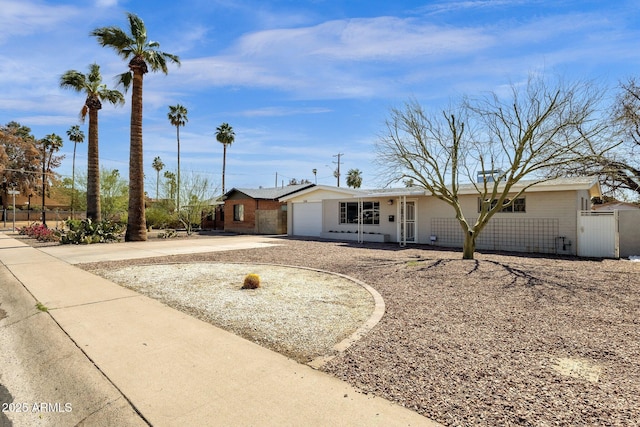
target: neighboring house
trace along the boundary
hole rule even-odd
[[[417,187],[379,190],[358,190],[321,186],[315,186],[279,199],[288,203],[288,219],[289,235],[317,237],[340,240],[410,243],[415,243],[446,247],[462,247],[463,239],[462,230],[451,206]],[[508,209],[493,216],[477,240],[477,249],[576,255],[578,211],[589,211],[592,207],[591,198],[601,197],[599,182],[593,178],[567,178],[552,180],[532,186]],[[473,184],[460,186],[459,197],[465,217],[470,221],[475,221],[479,210],[479,198]],[[522,182],[514,186],[513,190],[517,191],[528,183]]]
[[[619,210],[617,211],[626,210],[639,210],[640,206],[637,204],[630,203],[618,201],[610,202],[601,204],[597,204],[593,205],[592,210],[597,211],[610,211]]]
[[[224,195],[224,230],[230,232],[256,234],[287,234],[287,204],[280,201],[280,198],[294,194],[300,191],[314,186],[314,184],[302,184],[275,188],[265,188],[253,189],[233,188]]]
[[[632,256],[640,256],[640,206],[636,204],[617,201],[594,205],[592,211],[602,214],[615,212],[615,217],[617,221],[618,233],[619,256],[625,258]]]

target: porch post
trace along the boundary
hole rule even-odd
[[[401,198],[401,225],[400,223],[401,229],[401,235],[400,244],[401,248],[406,246],[407,236],[406,218],[407,214],[406,209],[406,195],[402,195]]]
[[[358,243],[363,243],[363,203],[362,198],[359,197],[358,200],[358,230],[357,228],[358,234]]]

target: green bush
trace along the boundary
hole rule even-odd
[[[169,212],[165,207],[161,206],[154,206],[147,209],[145,213],[147,229],[151,227],[157,229],[174,228],[178,228],[179,222],[176,215]]]
[[[79,220],[70,219],[65,222],[68,230],[60,232],[60,244],[81,244],[104,243],[120,241],[124,228],[121,224],[110,221],[93,222],[91,219]]]

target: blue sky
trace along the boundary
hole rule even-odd
[[[98,62],[107,85],[114,87],[116,75],[126,70],[126,63],[111,50],[99,46],[89,33],[97,27],[116,25],[126,30],[125,12],[135,13],[145,21],[150,39],[160,42],[160,49],[180,56],[182,66],[169,66],[169,74],[149,73],[144,78],[144,152],[148,191],[153,192],[156,177],[150,162],[159,155],[170,171],[176,168],[175,128],[167,120],[168,106],[179,103],[187,107],[189,122],[181,131],[181,171],[201,174],[220,186],[223,146],[215,140],[215,128],[226,121],[235,129],[236,141],[228,148],[226,187],[271,187],[293,178],[314,180],[312,169],[317,169],[317,184],[335,185],[336,154],[341,154],[342,187],[347,169],[358,168],[363,172],[363,188],[379,187],[376,174],[374,146],[390,110],[412,97],[428,108],[441,109],[463,94],[476,95],[522,81],[532,72],[562,75],[566,80],[589,79],[611,88],[640,71],[640,4],[637,0],[599,1],[584,0],[350,1],[318,0],[187,0],[177,1],[100,0],[66,1],[3,0],[0,9],[0,124],[16,121],[31,128],[37,139],[54,132],[64,137],[66,158],[58,172],[70,176],[73,144],[67,140],[66,130],[77,123],[84,96],[59,88],[59,76],[70,69],[86,72],[90,63]],[[105,104],[100,113],[100,164],[128,174],[130,92],[123,108]],[[78,146],[76,169],[86,171],[86,143]]]

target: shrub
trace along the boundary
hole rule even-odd
[[[20,235],[26,235],[39,241],[44,242],[55,242],[59,241],[59,237],[56,231],[50,229],[42,224],[34,223],[17,230]]]
[[[80,220],[75,220],[71,219],[65,222],[69,231],[60,231],[60,240],[61,244],[80,244],[103,243],[120,241],[124,227],[120,224],[107,220],[99,222],[94,222],[90,219]]]
[[[256,289],[260,287],[260,279],[259,275],[252,273],[250,274],[249,274],[245,277],[243,285],[241,289]]]
[[[172,229],[166,229],[164,232],[158,233],[158,238],[168,239],[177,237],[177,233],[176,230]]]
[[[147,228],[163,229],[168,227],[173,228],[177,228],[179,225],[179,221],[176,214],[171,214],[168,210],[161,206],[153,206],[146,210],[145,215]]]

